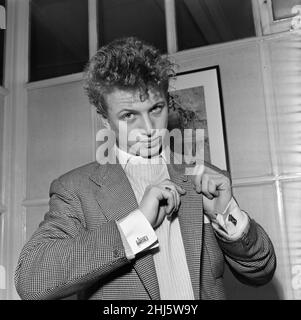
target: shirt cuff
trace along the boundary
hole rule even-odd
[[[217,214],[216,221],[212,223],[213,228],[215,229],[218,234],[227,240],[234,241],[240,238],[245,233],[249,226],[249,217],[245,212],[241,210],[233,197],[232,197],[229,203],[226,208],[222,214]]]
[[[148,249],[152,249],[159,246],[157,236],[154,230],[151,225],[141,211],[137,209],[124,218],[117,221],[117,225],[119,230],[124,247],[126,255],[128,259],[132,259],[139,253]]]

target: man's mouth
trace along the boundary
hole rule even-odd
[[[139,143],[139,150],[137,150],[139,154],[143,157],[149,157],[158,154],[159,151],[162,145],[160,137],[156,137],[155,139],[149,139]]]
[[[157,138],[147,140],[145,143],[146,147],[148,148],[152,148],[160,144],[160,137],[155,137]]]
[[[162,145],[158,143],[156,145],[148,148],[140,148],[137,155],[141,156],[145,158],[151,158],[156,156],[160,154],[162,149]]]

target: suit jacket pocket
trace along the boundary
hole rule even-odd
[[[222,276],[224,272],[224,256],[222,251],[216,239],[213,228],[212,227],[210,223],[204,225],[204,242],[206,250],[206,257],[202,257],[208,259],[210,263],[212,275],[216,278],[218,278]]]

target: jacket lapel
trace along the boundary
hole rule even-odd
[[[186,255],[188,267],[190,273],[195,299],[200,299],[200,284],[201,256],[202,244],[203,222],[202,197],[201,195],[197,196],[195,191],[192,186],[191,177],[186,175],[185,174],[185,164],[171,164],[167,166],[171,180],[186,190],[186,194],[181,197],[181,205],[178,214],[182,237]]]
[[[108,221],[114,220],[118,220],[127,216],[129,213],[138,208],[137,200],[129,181],[124,171],[119,163],[115,164],[98,165],[90,177],[91,180],[99,186],[96,189],[96,199]],[[160,299],[159,287],[155,267],[153,258],[151,253],[148,252],[138,259],[135,259],[133,265],[138,275],[151,299]]]

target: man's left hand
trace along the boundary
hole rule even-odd
[[[223,213],[232,197],[231,181],[228,177],[223,174],[216,171],[206,166],[202,173],[194,175],[193,182],[196,192],[203,194],[203,206],[205,214],[212,220],[215,221],[216,215]]]

